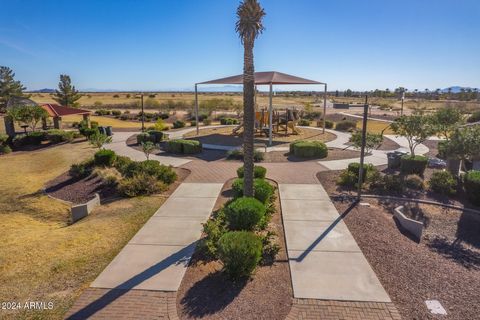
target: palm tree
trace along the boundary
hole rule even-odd
[[[243,0],[237,9],[237,20],[235,29],[239,36],[244,47],[243,93],[244,113],[243,117],[244,129],[244,187],[244,195],[248,197],[253,197],[253,179],[254,157],[254,89],[255,85],[254,78],[254,65],[253,50],[255,39],[263,32],[264,28],[262,20],[265,15],[264,11],[257,0]]]

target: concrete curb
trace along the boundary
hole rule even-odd
[[[72,205],[71,209],[71,213],[72,223],[74,223],[81,219],[85,217],[96,207],[100,205],[100,197],[98,193],[95,193],[95,197],[85,203],[76,205]]]
[[[404,206],[399,206],[394,209],[394,216],[403,228],[413,235],[419,241],[420,241],[422,236],[424,225],[423,223],[409,218],[404,215],[402,211],[404,208]]]

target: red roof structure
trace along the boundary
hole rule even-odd
[[[303,78],[279,72],[275,71],[269,71],[267,72],[255,72],[254,76],[256,85],[266,85],[299,84],[325,84],[325,83]],[[199,84],[243,84],[243,73],[242,75],[238,75],[209,81],[198,83]]]
[[[40,106],[45,110],[46,110],[50,117],[59,117],[71,115],[86,115],[92,113],[88,110],[80,109],[76,108],[61,106],[57,104],[44,104]]]

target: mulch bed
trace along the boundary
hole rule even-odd
[[[302,158],[291,155],[287,152],[283,151],[275,151],[264,153],[264,161],[261,161],[266,163],[285,162],[295,162],[316,161],[323,160],[321,161],[346,159],[355,158],[360,156],[360,152],[355,150],[332,148],[328,148],[328,157],[320,159],[316,158]]]
[[[428,319],[435,318],[428,312],[424,300],[438,299],[447,311],[449,319],[475,319],[480,311],[479,295],[480,289],[480,215],[472,213],[449,209],[434,205],[414,204],[406,205],[405,213],[409,216],[424,222],[426,226],[421,241],[418,243],[400,229],[393,217],[393,208],[406,203],[377,199],[366,199],[361,202],[370,202],[370,207],[357,207],[347,214],[345,221],[380,280],[402,315],[406,319]],[[317,177],[330,195],[340,213],[344,212],[351,204],[337,195],[354,195],[356,190],[350,190],[337,186],[336,182],[340,171],[318,172]],[[391,195],[438,201],[447,201],[452,204],[462,205],[463,196],[448,200],[444,197],[427,192],[408,191],[401,195]],[[432,169],[427,169],[426,175],[431,175]],[[386,170],[384,165],[378,169]]]
[[[197,319],[201,318],[216,319],[245,319],[247,314],[249,319],[284,319],[290,311],[292,303],[292,290],[282,223],[279,200],[277,194],[276,206],[277,211],[272,217],[269,228],[276,232],[281,249],[273,265],[259,266],[250,280],[240,281],[234,283],[221,272],[222,266],[219,261],[205,261],[202,257],[200,252],[195,252],[177,293],[177,311],[180,319]],[[232,197],[231,184],[233,180],[229,180],[224,186],[215,206],[216,210]]]

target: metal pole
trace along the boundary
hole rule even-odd
[[[324,98],[323,115],[323,134],[325,134],[326,120],[326,108],[327,92],[327,85],[325,82],[324,87],[325,85],[324,92]]]
[[[403,116],[404,104],[405,93],[406,92],[402,91],[401,104],[401,116]]]
[[[195,84],[195,113],[196,131],[197,136],[199,133],[199,125],[198,108],[198,97],[197,84]]]
[[[144,108],[144,95],[145,94],[141,93],[141,102],[142,118],[142,132],[146,131],[145,130],[144,121],[145,121]]]
[[[362,143],[361,147],[360,164],[359,173],[358,188],[357,201],[360,201],[361,197],[361,193],[363,180],[364,172],[364,163],[365,151],[366,139],[366,135],[368,112],[368,95],[365,96],[364,112],[363,116],[362,135]]]
[[[270,83],[269,103],[269,146],[272,146],[272,131],[273,113],[272,96],[273,94],[272,83]]]

